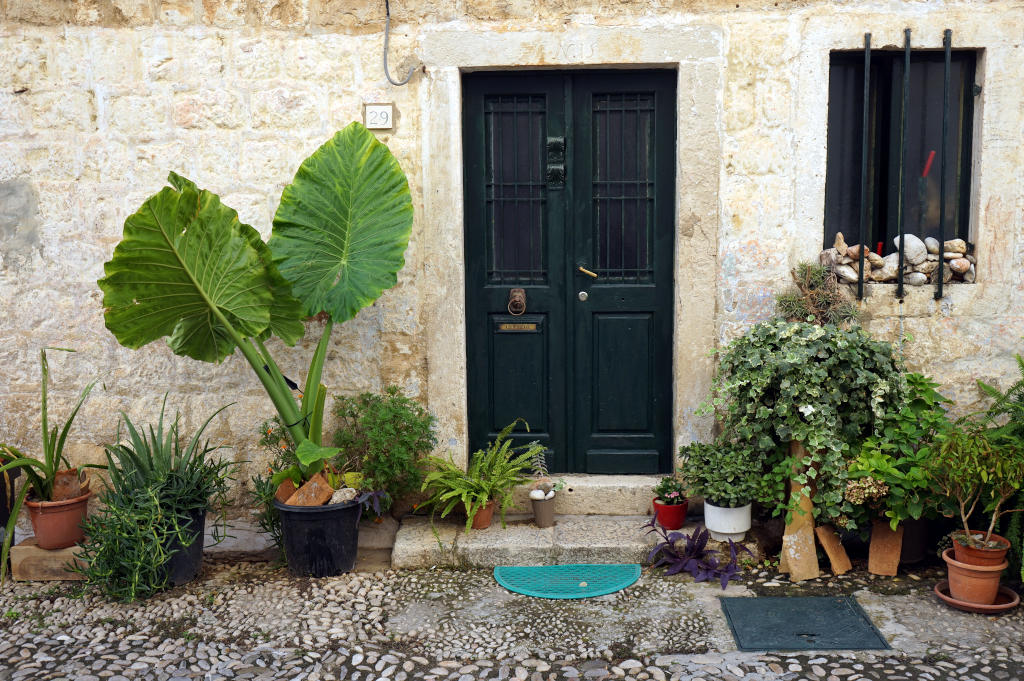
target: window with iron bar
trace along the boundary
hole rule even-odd
[[[944,240],[959,238],[969,241],[972,138],[977,54],[975,50],[951,50],[951,32],[946,31],[946,50],[910,49],[909,29],[904,50],[871,50],[869,33],[863,51],[833,51],[830,56],[824,239],[825,248],[831,247],[838,232],[842,232],[848,244],[860,243],[862,230],[866,247],[882,256],[896,252],[896,237],[901,233]],[[901,297],[903,276],[899,280]]]

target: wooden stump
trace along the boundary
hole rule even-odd
[[[814,528],[819,542],[824,549],[829,558],[833,574],[838,575],[844,574],[852,569],[852,565],[835,529],[830,525],[825,525]]]
[[[799,581],[816,578],[820,575],[817,558],[814,534],[813,504],[809,495],[803,493],[804,486],[791,479],[790,486],[792,517],[786,528],[783,538],[782,554],[780,558],[780,572],[784,563],[791,581]],[[802,461],[806,455],[806,451],[800,442],[790,441],[790,450],[795,460],[793,467],[794,477],[803,469]],[[794,509],[793,501],[797,501]]]
[[[868,571],[873,574],[888,576],[893,576],[897,575],[901,552],[904,527],[899,525],[896,531],[892,530],[888,520],[883,518],[876,518],[873,523],[869,550]]]

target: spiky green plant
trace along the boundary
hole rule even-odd
[[[779,316],[790,321],[810,322],[818,325],[833,324],[838,326],[858,321],[859,315],[857,308],[840,285],[833,271],[823,266],[805,262],[801,262],[790,272],[795,284],[792,288],[776,296],[776,311]]]
[[[117,443],[105,446],[108,477],[107,485],[100,497],[103,508],[84,522],[87,538],[82,544],[83,565],[76,569],[110,597],[125,601],[147,597],[166,587],[168,578],[167,565],[175,550],[173,546],[189,547],[202,534],[203,528],[193,527],[195,514],[210,509],[220,511],[226,506],[228,486],[237,463],[230,461],[210,459],[208,455],[220,448],[200,439],[207,426],[225,407],[215,410],[184,445],[181,437],[179,416],[165,429],[166,394],[157,426],[140,429],[122,412],[122,418],[127,436],[123,442],[119,425]],[[225,526],[221,512],[218,526]],[[223,533],[214,532],[215,541]]]
[[[0,461],[6,461],[0,468],[0,474],[15,469],[24,470],[27,479],[11,506],[11,513],[0,554],[0,583],[5,579],[10,548],[17,519],[27,495],[32,492],[37,499],[45,501],[52,500],[53,489],[57,471],[71,467],[64,451],[69,431],[79,411],[95,385],[95,381],[88,384],[82,391],[71,413],[61,426],[49,427],[48,398],[49,370],[46,349],[75,352],[71,349],[50,347],[40,350],[41,380],[41,403],[42,459],[25,456],[21,451],[7,444],[0,444]]]

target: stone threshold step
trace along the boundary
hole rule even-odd
[[[611,515],[634,516],[649,515],[652,511],[653,487],[664,477],[660,475],[625,475],[551,474],[550,478],[555,481],[563,480],[566,487],[555,495],[555,513],[569,515]],[[528,496],[530,484],[517,487],[513,493],[512,513],[533,514]]]
[[[582,515],[556,515],[555,527],[539,528],[532,523],[532,516],[507,516],[505,529],[496,519],[489,529],[464,531],[465,522],[409,515],[404,518],[396,536],[392,556],[393,568],[456,567],[490,568],[500,565],[533,565],[583,563],[646,563],[648,555],[657,540],[657,535],[647,533],[648,516]],[[710,542],[708,547],[724,551],[728,556],[728,543]],[[697,528],[697,523],[690,522],[681,530],[689,534]],[[756,543],[749,540],[743,543],[757,556]]]

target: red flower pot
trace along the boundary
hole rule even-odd
[[[656,521],[664,528],[668,530],[677,530],[682,528],[685,523],[688,507],[688,503],[685,501],[680,504],[666,505],[654,500],[653,505]]]

